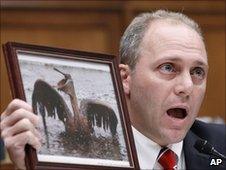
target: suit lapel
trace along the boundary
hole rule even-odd
[[[189,131],[186,136],[184,140],[184,146],[183,144],[184,153],[185,157],[186,169],[191,170],[199,169],[200,170],[200,167],[202,167],[202,169],[210,169],[210,156],[202,154],[199,153],[194,147],[194,145],[197,139],[199,139],[199,137],[195,135],[195,134],[190,131]]]

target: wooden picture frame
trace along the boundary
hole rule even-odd
[[[139,167],[128,113],[118,67],[117,57],[110,55],[86,52],[56,48],[25,44],[13,42],[9,42],[3,45],[3,49],[9,77],[13,98],[18,98],[26,101],[33,106],[33,110],[42,120],[38,127],[43,137],[41,150],[37,153],[30,145],[25,146],[26,154],[26,165],[27,169],[52,169],[56,170],[63,169],[67,170],[78,169],[82,169],[86,170],[93,169],[117,169],[121,170],[128,169],[139,169]]]

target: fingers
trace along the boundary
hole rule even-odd
[[[41,145],[40,140],[39,138],[30,131],[25,131],[21,133],[14,136],[12,136],[5,138],[4,143],[5,141],[5,147],[10,150],[14,150],[13,154],[14,156],[17,152],[14,151],[20,151],[21,148],[24,153],[24,147],[27,143],[28,144],[35,148],[35,149],[39,149]]]
[[[29,131],[25,131],[25,132],[19,134],[15,136],[11,136],[7,138],[5,138],[4,143],[5,141],[5,145],[9,153],[9,155],[12,161],[18,169],[26,169],[25,164],[25,156],[24,147],[26,144],[30,144],[33,147],[37,149],[39,149],[41,145],[39,140],[34,134]]]
[[[14,99],[8,106],[2,114],[1,117],[0,128],[1,126],[1,137],[3,138],[4,142],[9,154],[12,161],[16,166],[17,168],[21,169],[25,169],[25,153],[24,149],[26,144],[29,144],[36,149],[38,150],[41,145],[40,139],[40,135],[36,128],[38,124],[39,120],[38,116],[33,113],[32,112],[32,108],[30,105],[23,101],[18,99]]]
[[[33,126],[37,126],[39,122],[39,117],[36,115],[22,108],[19,109],[13,112],[15,113],[13,115],[11,112],[10,116],[5,116],[1,121],[1,129],[3,129],[9,126],[11,126],[15,124],[17,122],[25,117],[29,120],[35,125]],[[9,115],[8,112],[7,115]]]
[[[7,116],[8,116],[14,112],[14,111],[19,109],[22,108],[28,111],[32,112],[32,107],[27,103],[23,101],[18,99],[14,99],[8,106],[5,111],[1,114],[1,119],[3,119]]]
[[[5,138],[17,135],[18,134],[26,131],[30,131],[39,138],[40,138],[40,136],[38,132],[34,126],[30,121],[29,119],[25,118],[22,119],[17,122],[12,126],[9,126],[5,127],[1,134],[2,138]]]

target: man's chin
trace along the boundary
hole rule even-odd
[[[175,131],[168,133],[162,136],[163,138],[161,139],[163,139],[161,143],[162,143],[161,146],[166,146],[172,144],[181,142],[184,138],[186,134],[186,132],[182,131]]]

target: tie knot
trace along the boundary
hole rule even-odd
[[[174,153],[171,149],[167,148],[163,148],[163,150],[162,148],[158,157],[158,161],[160,164],[164,169],[165,170],[173,170],[177,169],[177,164],[178,158],[176,154],[177,153]]]

